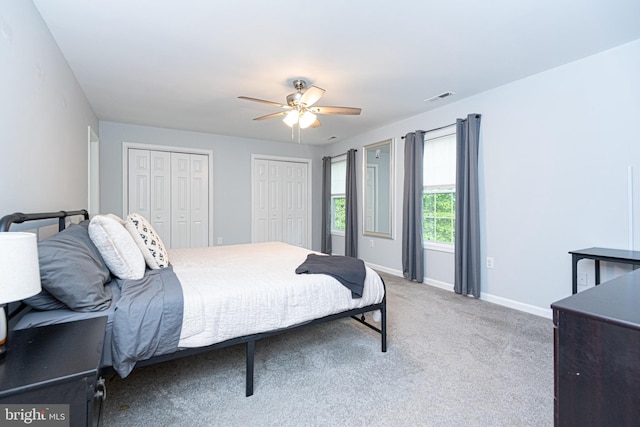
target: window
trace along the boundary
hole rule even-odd
[[[346,156],[340,156],[332,160],[331,171],[331,232],[344,233],[345,229],[346,209]]]
[[[445,248],[451,250],[455,241],[456,191],[455,187],[456,169],[456,141],[455,126],[451,126],[444,129],[427,133],[424,140],[423,181],[423,238],[426,246]]]

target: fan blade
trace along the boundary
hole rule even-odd
[[[284,112],[279,112],[270,114],[263,116],[252,119],[254,120],[263,120],[271,118],[273,118],[286,115],[287,113],[287,111],[282,111]]]
[[[322,126],[322,124],[316,117],[316,120],[308,127],[311,128],[316,128]]]
[[[299,101],[302,105],[303,104],[307,106],[311,106],[321,98],[325,92],[325,90],[315,86],[311,86],[305,91]]]
[[[237,97],[240,99],[257,102],[263,103],[276,106],[283,108],[291,108],[287,105],[271,101],[265,100],[250,97],[242,96]]]
[[[350,115],[358,115],[362,112],[360,108],[346,107],[323,106],[321,107],[314,107],[309,109],[314,113],[319,114],[329,114]]]

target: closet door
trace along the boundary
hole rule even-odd
[[[150,212],[150,150],[128,149],[128,206],[129,212],[136,212],[148,219]]]
[[[150,211],[147,217],[153,227],[167,247],[171,248],[171,161],[169,152],[157,151],[150,151],[150,163],[151,167],[150,174]]]
[[[283,208],[283,241],[296,246],[305,247],[308,245],[306,240],[307,232],[307,164],[288,162],[283,162],[284,176],[283,185],[284,189]]]
[[[128,211],[139,213],[149,220],[168,248],[209,246],[209,155],[128,148]]]
[[[282,241],[283,217],[282,197],[283,189],[283,168],[281,162],[273,161],[268,161],[268,210],[269,214],[268,223],[268,237],[269,241]]]
[[[181,248],[190,247],[190,209],[191,203],[190,180],[190,161],[189,154],[181,153],[171,153],[171,189],[172,193],[171,216],[171,232],[172,248]]]
[[[252,242],[265,242],[269,241],[269,229],[268,225],[269,221],[269,170],[268,166],[269,162],[267,160],[257,159],[254,163],[253,180],[254,178],[252,200],[253,210]]]
[[[252,205],[253,213],[252,242],[281,241],[297,246],[307,247],[309,243],[307,238],[308,232],[308,167],[306,163],[259,159],[255,159],[253,165],[253,186]]]
[[[171,153],[171,191],[172,195],[171,214],[171,232],[172,248],[196,247],[209,246],[208,237],[209,233],[208,224],[208,208],[209,204],[208,187],[208,156],[204,155],[181,153]]]
[[[199,247],[208,246],[209,227],[208,226],[208,212],[209,202],[208,185],[209,181],[208,170],[208,156],[202,155],[190,154],[190,247]]]
[[[170,219],[171,214],[170,207],[171,192],[170,185],[170,153],[166,152],[135,149],[130,149],[128,159],[129,172],[128,193],[128,200],[129,212],[136,212],[148,219],[167,247],[171,247]]]

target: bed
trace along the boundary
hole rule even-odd
[[[298,328],[338,319],[352,318],[381,335],[381,352],[386,352],[386,299],[383,279],[360,260],[346,257],[328,256],[280,242],[274,242],[181,249],[164,249],[159,238],[145,219],[134,214],[126,219],[99,215],[90,220],[86,210],[31,214],[14,213],[0,219],[0,232],[10,231],[12,225],[32,221],[45,222],[57,219],[57,233],[38,243],[43,292],[9,308],[10,324],[15,330],[100,316],[108,317],[101,368],[103,374],[115,371],[125,378],[134,368],[238,344],[246,345],[246,397],[253,394],[255,344],[258,340]],[[132,235],[135,246],[128,240]]]

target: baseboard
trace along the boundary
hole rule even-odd
[[[552,310],[549,308],[544,308],[528,304],[482,292],[479,299],[489,302],[517,310],[542,317],[552,319]],[[425,278],[423,283],[437,288],[453,292],[453,284],[427,278]],[[370,268],[390,274],[399,277],[403,277],[402,271],[370,263],[366,263]]]
[[[390,274],[399,277],[403,277],[403,275],[402,271],[393,269],[383,266],[366,262],[365,263],[366,265],[375,270]]]
[[[481,299],[490,302],[535,315],[546,318],[552,319],[552,312],[551,308],[547,308],[547,309],[540,307],[520,302],[497,296],[485,293],[481,293]]]
[[[426,278],[425,277],[424,282],[425,284],[445,290],[453,292],[454,288],[453,290],[454,285],[450,283],[439,281],[434,279]]]

